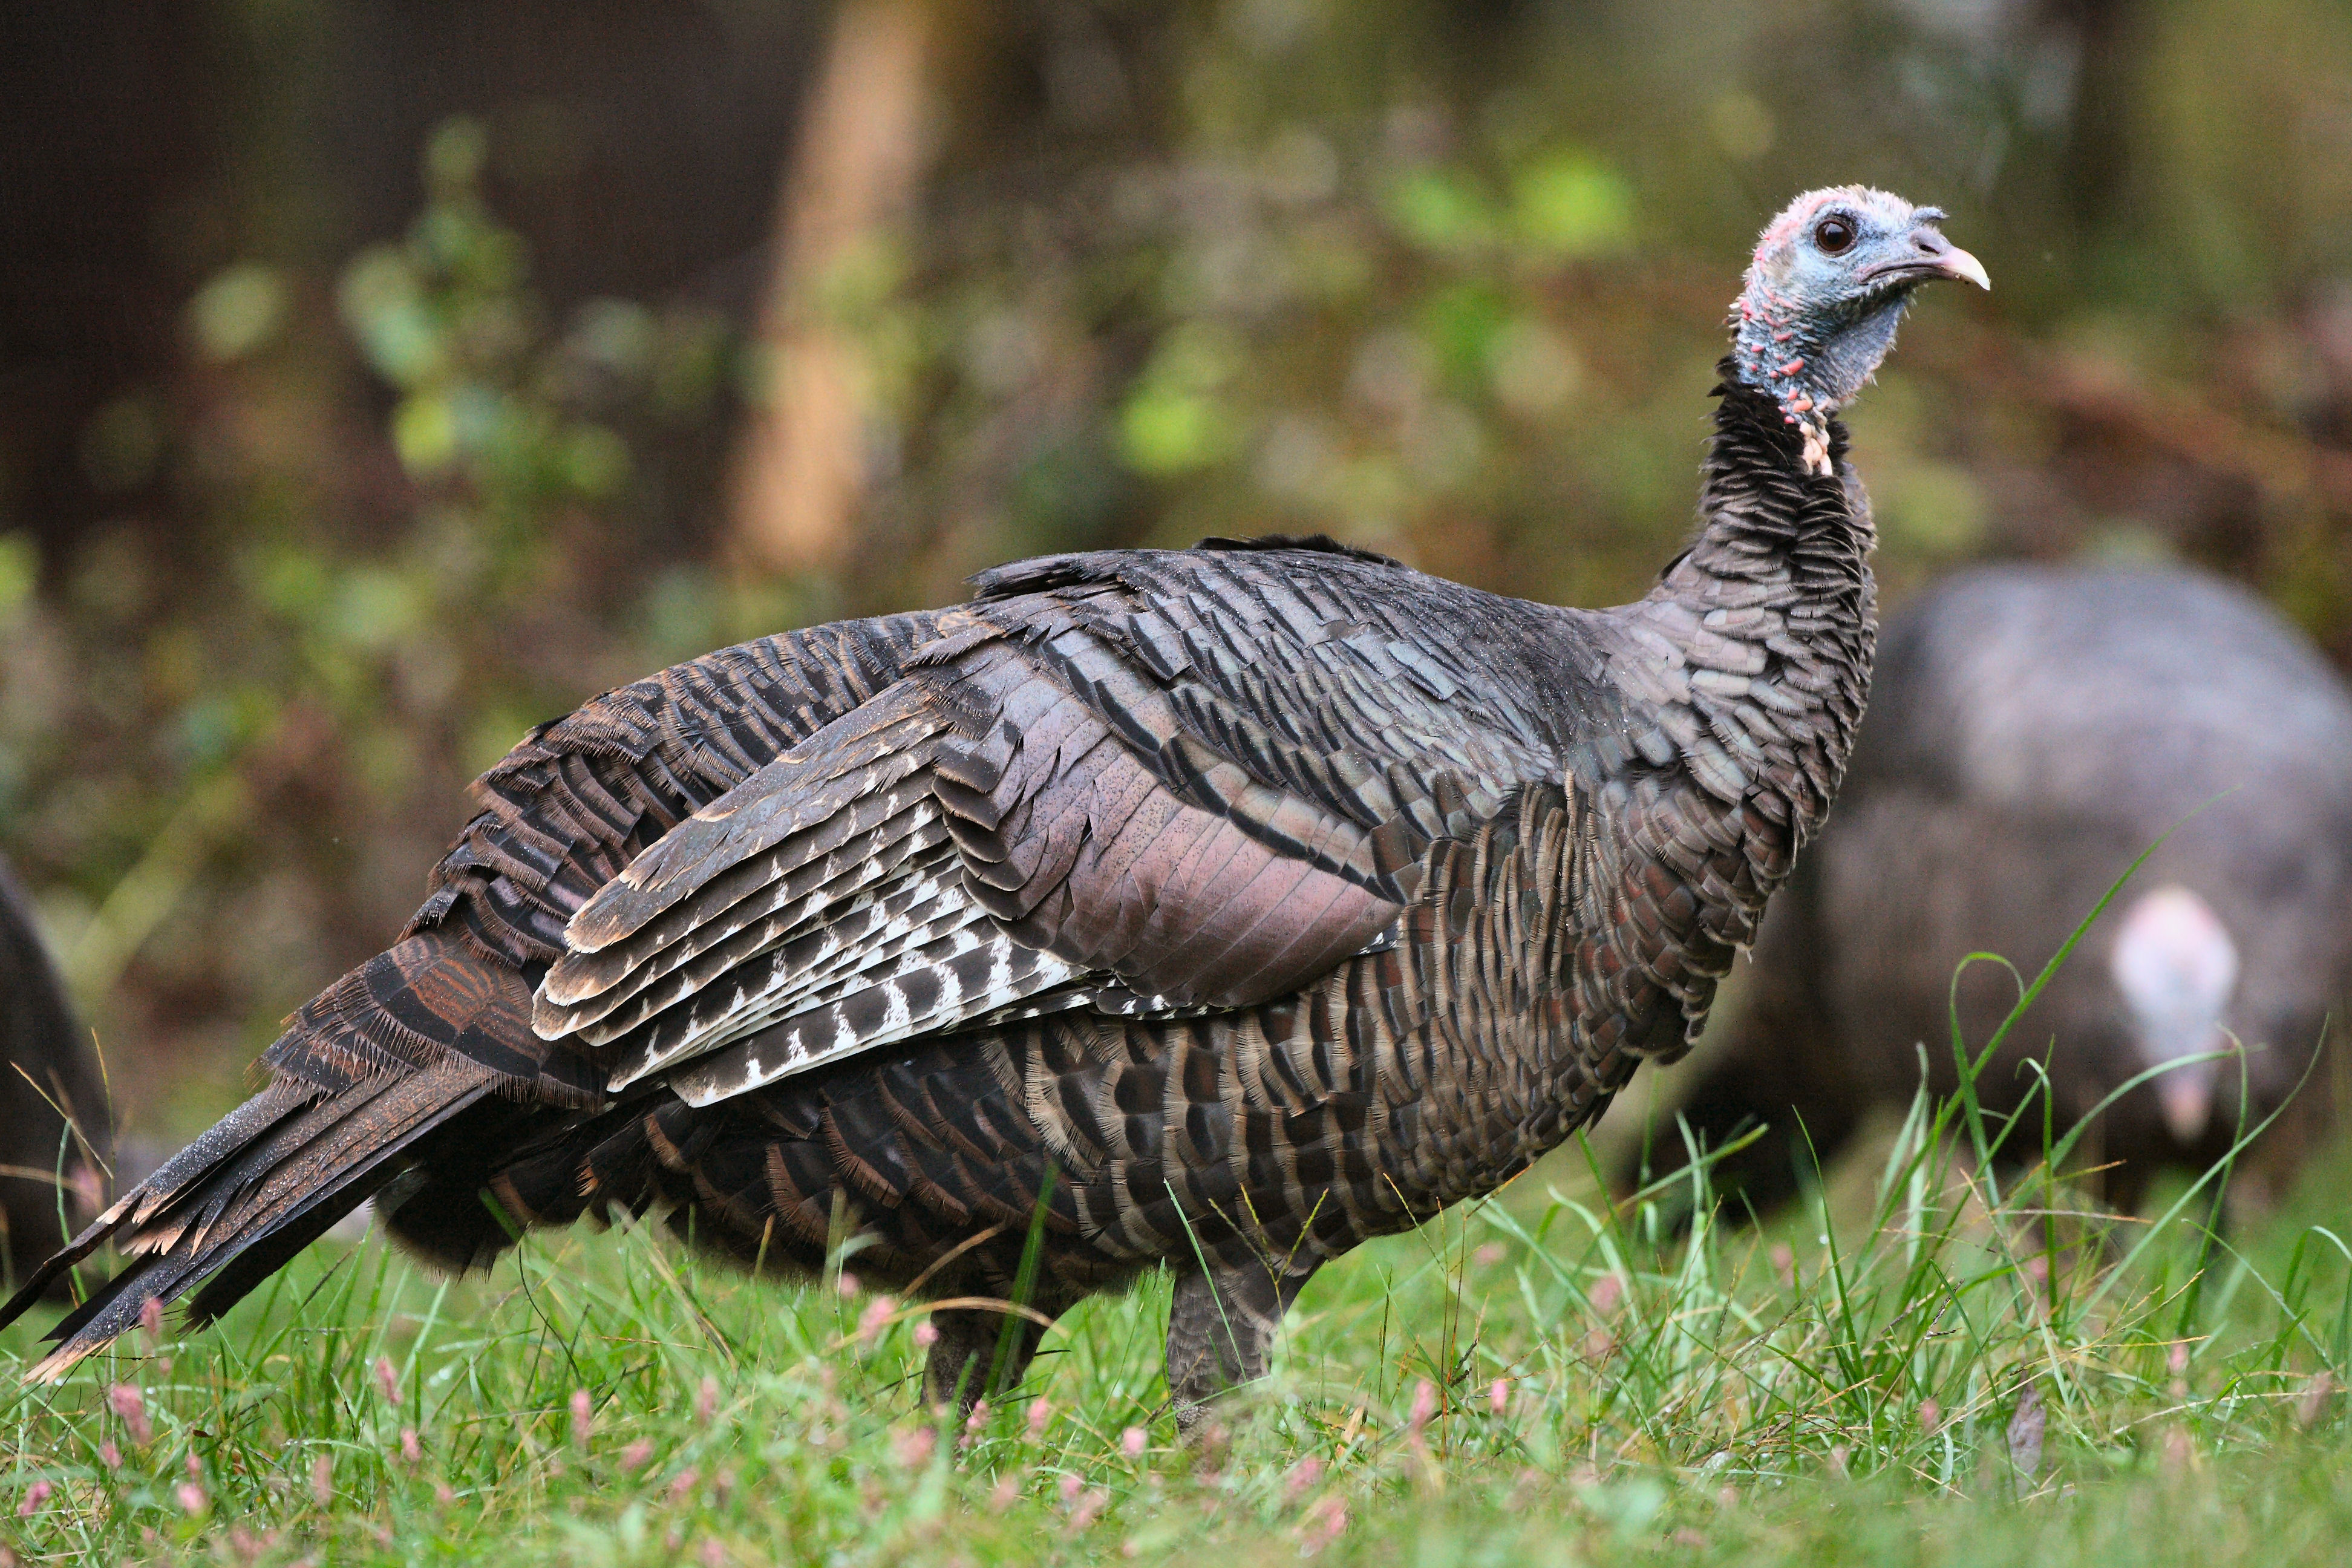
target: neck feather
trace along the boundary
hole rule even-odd
[[[1826,466],[1811,461],[1811,436],[1789,419],[1775,397],[1744,384],[1733,357],[1721,363],[1715,429],[1702,473],[1701,531],[1684,562],[1698,563],[1712,576],[1761,581],[1785,579],[1793,589],[1835,593],[1866,579],[1874,533],[1867,495],[1845,458],[1849,441],[1843,425],[1829,414],[1822,415],[1818,435]]]
[[[1835,472],[1826,432],[1832,416],[1866,385],[1893,345],[1909,290],[1894,291],[1860,301],[1832,320],[1818,310],[1801,310],[1759,277],[1753,278],[1734,309],[1735,347],[1726,363],[1727,378],[1776,402],[1782,418],[1804,437],[1803,458],[1810,470],[1824,475]]]
[[[1687,551],[1668,568],[1648,599],[1673,622],[1696,626],[1718,609],[1752,624],[1779,628],[1764,641],[1775,676],[1821,708],[1823,780],[1834,785],[1866,695],[1875,641],[1875,588],[1869,563],[1875,540],[1867,497],[1845,458],[1846,432],[1834,417],[1823,418],[1821,437],[1829,473],[1811,466],[1809,437],[1787,422],[1773,398],[1741,384],[1727,358],[1712,440],[1703,472],[1700,530]]]

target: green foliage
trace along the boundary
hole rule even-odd
[[[1622,177],[1611,166],[1590,154],[1570,152],[1554,153],[1531,161],[1518,172],[1515,181],[1514,227],[1521,241],[1538,253],[1568,258],[1601,255],[1627,248],[1633,237],[1632,194]]]
[[[393,446],[412,477],[427,487],[451,485],[472,542],[510,573],[527,573],[530,548],[546,546],[546,522],[566,508],[610,500],[629,481],[631,457],[622,436],[590,416],[583,384],[598,374],[638,392],[659,376],[656,325],[641,308],[601,300],[583,310],[570,342],[550,343],[527,286],[527,255],[520,237],[491,218],[479,194],[485,140],[478,123],[457,120],[436,132],[426,151],[429,203],[404,242],[363,251],[345,270],[339,293],[341,315],[372,367],[401,394],[389,420]]]
[[[1167,333],[1130,394],[1121,415],[1122,454],[1139,472],[1169,477],[1213,464],[1232,455],[1236,435],[1225,413],[1224,396],[1240,366],[1237,346],[1213,329],[1193,325]]]
[[[0,713],[0,792],[13,851],[41,886],[64,967],[109,1044],[121,1043],[121,984],[220,994],[213,1036],[172,1030],[174,1046],[209,1048],[237,1068],[290,1007],[329,980],[358,942],[376,943],[415,901],[428,851],[383,840],[399,872],[336,848],[426,804],[423,838],[437,844],[461,821],[462,784],[539,721],[664,662],[805,617],[791,592],[735,591],[698,574],[639,449],[710,424],[734,374],[731,330],[709,310],[593,300],[551,323],[530,287],[528,248],[483,198],[484,132],[463,120],[440,128],[425,151],[427,201],[404,237],[351,258],[322,319],[282,269],[243,262],[216,273],[189,304],[189,340],[221,378],[223,416],[194,431],[168,429],[149,400],[127,399],[91,427],[87,459],[126,489],[168,472],[201,519],[192,565],[171,570],[129,529],[84,550],[65,601],[37,595],[40,564],[28,535],[0,538],[0,640],[12,677]],[[315,364],[353,350],[391,400],[355,457],[329,441]],[[131,1051],[133,1103],[182,1105],[163,1135],[184,1132],[206,1106],[146,1091],[144,1052]]]

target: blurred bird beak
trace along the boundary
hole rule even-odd
[[[1904,274],[1969,281],[1990,292],[1990,277],[1980,261],[1970,253],[1951,244],[1937,229],[1923,225],[1911,232],[1911,254],[1870,268],[1864,276],[1865,279],[1890,275]]]
[[[2198,1069],[2211,1068],[2211,1063],[2196,1063],[2163,1074],[2155,1080],[2164,1120],[2175,1141],[2184,1146],[2196,1144],[2201,1138],[2210,1120],[2213,1097],[2212,1073]]]

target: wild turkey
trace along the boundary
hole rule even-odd
[[[28,903],[5,863],[0,861],[0,1264],[12,1280],[22,1277],[98,1210],[102,1191],[98,1166],[111,1153],[109,1111],[89,1040],[79,1028],[37,931]]]
[[[2303,1075],[2329,1012],[2352,985],[2352,698],[2310,643],[2240,589],[2185,571],[2006,566],[1956,576],[1888,623],[1873,699],[1835,813],[1763,925],[1749,1002],[1681,1112],[1710,1147],[1721,1147],[1745,1120],[1769,1130],[1717,1170],[1759,1208],[1790,1193],[1813,1156],[1831,1157],[1870,1106],[1906,1101],[1917,1087],[1922,1044],[1937,1093],[1955,1088],[1949,1016],[1954,970],[1970,952],[2000,952],[2032,978],[2140,852],[2165,839],[2021,1021],[1977,1087],[1988,1108],[2007,1114],[2031,1086],[2023,1058],[2046,1058],[2061,1129],[2146,1068],[2246,1044],[2247,1127],[2277,1110]],[[2236,1062],[2179,1065],[2106,1111],[2096,1137],[2110,1200],[2135,1208],[2151,1174],[2170,1163],[2204,1169],[2225,1153],[2241,1128]],[[1980,1047],[2016,1000],[2018,981],[1992,965],[1974,965],[1958,988],[1961,1036]],[[2020,1139],[2019,1158],[2039,1152],[2039,1112]]]
[[[37,1374],[54,1375],[192,1285],[194,1320],[216,1316],[362,1198],[423,1258],[454,1269],[488,1261],[518,1226],[565,1224],[587,1211],[660,1211],[700,1247],[806,1270],[855,1234],[860,1276],[929,1296],[1017,1301],[1045,1319],[1164,1261],[1175,1271],[1168,1373],[1179,1413],[1264,1368],[1275,1323],[1318,1264],[1505,1181],[1593,1115],[1642,1058],[1680,1054],[1833,789],[1865,695],[1874,632],[1870,522],[1834,413],[1872,374],[1916,284],[1985,274],[1937,230],[1939,212],[1850,187],[1805,195],[1765,231],[1735,315],[1695,541],[1645,600],[1606,612],[1555,608],[1475,592],[1318,539],[1055,556],[982,573],[968,605],[792,632],[705,657],[604,697],[529,737],[477,786],[480,804],[403,939],[299,1011],[266,1058],[275,1081],[105,1214],[41,1278],[112,1241],[131,1261],[63,1323]],[[966,1401],[1020,1377],[1037,1324],[969,1305],[938,1312],[929,1391]]]

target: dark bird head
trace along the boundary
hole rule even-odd
[[[1947,241],[1937,226],[1946,215],[1874,189],[1845,185],[1810,192],[1797,197],[1763,232],[1747,275],[1747,287],[1733,309],[1738,371],[1741,382],[1777,399],[1786,417],[1807,435],[1807,467],[1827,472],[1824,421],[1867,384],[1893,343],[1898,321],[1913,289],[1932,279],[1958,279],[1990,289],[1987,271],[1974,257]]]

